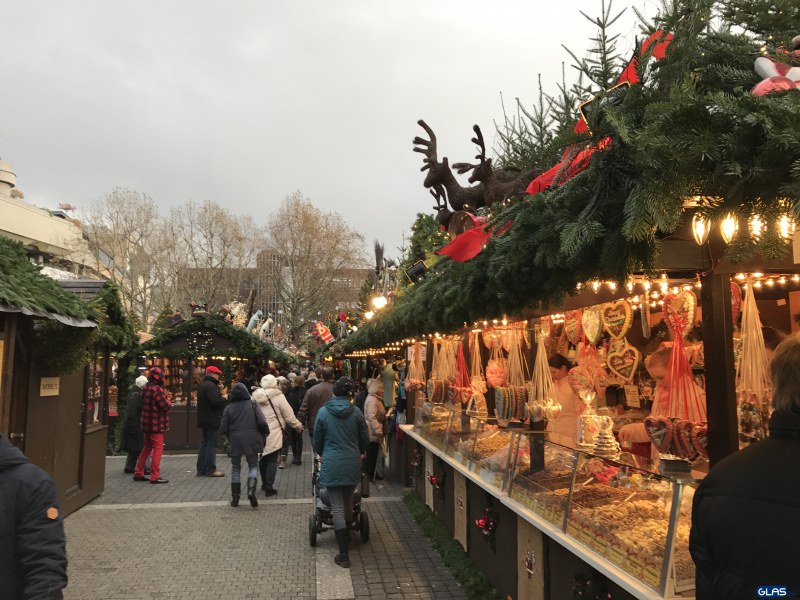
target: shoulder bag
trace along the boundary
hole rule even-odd
[[[282,436],[282,448],[286,447],[291,445],[291,438],[286,426],[282,423],[280,417],[275,408],[272,402],[271,398],[268,397],[268,401],[276,417],[281,428]]]
[[[252,404],[254,417],[258,431],[261,435],[262,439],[262,445],[266,446],[266,440],[269,433],[269,428],[266,419],[262,424],[257,418],[256,410],[258,410],[257,403],[253,401]]]

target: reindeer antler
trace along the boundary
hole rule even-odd
[[[433,208],[434,210],[439,211],[443,209],[447,209],[447,197],[446,190],[440,183],[429,190],[430,194],[435,198],[437,204]]]
[[[417,122],[426,132],[430,138],[429,140],[416,136],[413,141],[414,147],[414,151],[424,154],[426,158],[423,160],[424,166],[419,170],[424,171],[431,168],[433,165],[438,164],[437,151],[437,142],[436,137],[433,131],[422,119]]]
[[[485,148],[485,144],[483,136],[479,126],[476,124],[472,126],[476,136],[470,140],[479,147],[479,153],[475,157],[479,162],[476,164],[461,162],[453,164],[453,168],[460,174],[464,174],[470,171],[473,171],[489,162],[486,158]]]

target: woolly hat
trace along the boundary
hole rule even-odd
[[[355,395],[356,388],[357,386],[354,380],[349,377],[344,376],[339,378],[333,386],[333,395],[339,397]]]
[[[148,380],[159,385],[163,385],[164,379],[163,375],[163,371],[158,367],[151,367],[149,371]]]
[[[136,386],[140,388],[144,386],[147,383],[148,379],[144,375],[140,375],[140,376],[136,378],[135,383]]]
[[[272,375],[265,375],[261,380],[261,388],[266,389],[277,388],[278,386],[277,379]]]

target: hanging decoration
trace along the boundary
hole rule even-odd
[[[332,341],[334,338],[329,329],[323,322],[318,320],[313,323],[314,327],[314,331],[312,331],[312,335],[317,336],[322,342],[326,344]]]
[[[508,370],[506,366],[506,362],[500,343],[493,343],[491,349],[491,357],[487,363],[486,372],[486,379],[488,384],[495,388],[502,387],[506,384],[508,377]]]
[[[581,319],[581,324],[584,336],[590,344],[597,344],[600,340],[604,325],[604,315],[599,306],[591,306],[583,309]]]
[[[676,318],[672,320],[672,324],[681,324],[678,329],[670,328],[670,332],[680,334],[675,336],[685,339],[693,327],[694,323],[697,304],[697,298],[693,291],[684,289],[676,293],[672,292],[666,294],[663,299],[663,306],[676,314]]]
[[[637,349],[626,342],[621,348],[609,352],[607,359],[607,364],[608,368],[611,372],[627,382],[632,381],[635,374],[636,374],[640,359],[640,354]]]
[[[421,391],[425,389],[425,374],[422,359],[422,344],[416,341],[411,348],[412,354],[412,358],[405,382],[405,387],[407,391]]]
[[[535,422],[541,421],[547,418],[547,413],[554,414],[553,406],[555,395],[555,386],[549,368],[546,346],[547,335],[541,330],[535,333],[537,346],[530,386],[529,401],[529,411],[531,420]],[[561,408],[559,403],[558,408],[558,414]]]
[[[522,422],[528,419],[528,397],[527,366],[522,352],[523,340],[523,332],[519,329],[512,329],[508,363],[508,386],[495,387],[495,416],[505,424],[510,421]]]
[[[633,312],[632,306],[628,300],[623,299],[621,300],[604,304],[602,308],[602,321],[605,329],[613,339],[620,339],[624,337],[631,327]]]
[[[645,294],[641,296],[640,309],[640,314],[642,330],[642,335],[645,339],[649,339],[651,334],[650,319],[650,304],[647,295]]]
[[[450,402],[456,407],[468,406],[471,401],[473,392],[470,379],[470,373],[467,366],[462,343],[458,340],[456,354],[456,372],[452,386],[449,387]]]
[[[488,416],[487,403],[484,395],[488,390],[486,381],[484,377],[481,356],[480,336],[481,334],[479,330],[473,330],[470,335],[470,356],[471,360],[470,381],[472,391],[472,395],[466,411],[469,415],[483,417]]]
[[[731,298],[732,320],[734,324],[736,323],[740,314],[742,302],[742,294],[741,289],[737,283],[731,280]]]
[[[481,512],[474,522],[481,532],[484,541],[493,545],[496,531],[499,522],[499,518],[497,513],[494,509],[491,504],[488,504],[483,507]]]
[[[736,383],[740,433],[748,439],[763,439],[767,434],[767,425],[770,413],[771,385],[769,370],[761,323],[753,291],[754,287],[751,279],[748,278],[742,313],[741,336],[741,344],[736,372]]]
[[[564,332],[568,341],[573,345],[577,345],[581,340],[583,331],[582,330],[582,315],[580,310],[574,310],[566,313],[564,320]]]
[[[442,404],[446,398],[446,387],[445,383],[440,376],[440,364],[442,348],[442,340],[435,340],[431,343],[432,359],[432,365],[429,379],[427,380],[426,387],[427,398],[429,402],[436,404]]]
[[[536,565],[536,560],[535,555],[533,550],[528,550],[525,557],[523,561],[523,565],[527,574],[528,580],[532,577],[535,571]]]

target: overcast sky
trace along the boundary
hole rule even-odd
[[[370,242],[381,239],[392,257],[418,212],[432,212],[432,199],[422,185],[422,155],[412,152],[412,139],[422,131],[415,122],[424,118],[437,134],[440,154],[454,161],[471,161],[476,151],[470,141],[472,124],[480,124],[488,143],[495,138],[493,120],[502,118],[501,91],[508,107],[519,96],[528,106],[535,101],[537,74],[542,73],[546,91],[555,92],[563,61],[570,61],[561,43],[582,56],[594,31],[578,10],[597,15],[601,0],[516,1],[412,0],[213,2],[209,0],[114,2],[103,0],[60,2],[17,0],[3,3],[3,25],[0,31],[0,156],[13,165],[26,200],[51,209],[63,201],[80,206],[118,186],[148,193],[166,211],[188,199],[217,201],[239,216],[263,224],[286,196],[298,189],[320,207],[339,212]],[[636,30],[630,9],[616,27],[625,55],[632,49]],[[635,3],[652,15],[654,1]]]

